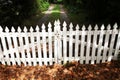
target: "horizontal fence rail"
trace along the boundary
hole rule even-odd
[[[6,27],[4,32],[2,27],[0,27],[0,63],[10,65],[21,65],[22,63],[26,66],[27,65],[31,66],[42,65],[51,65],[55,63],[62,64],[72,61],[77,61],[81,63],[82,64],[92,64],[99,63],[103,62],[110,61],[113,59],[117,59],[118,55],[119,53],[120,55],[120,29],[117,29],[117,24],[114,25],[112,30],[110,25],[106,26],[107,28],[106,30],[104,29],[105,27],[103,24],[99,30],[97,24],[95,27],[91,27],[91,25],[87,28],[83,25],[81,29],[80,29],[79,25],[78,25],[74,27],[72,23],[69,24],[71,25],[67,25],[65,21],[61,27],[59,19],[58,21],[57,21],[55,21],[54,26],[51,25],[51,23],[48,24],[48,26],[42,25],[42,29],[41,31],[39,26],[36,26],[35,32],[34,29],[32,27],[28,30],[25,26],[23,30],[19,27],[18,28],[16,32],[13,26],[11,30],[10,30]],[[67,30],[67,27],[69,27],[69,30]],[[48,27],[47,30],[46,32],[46,27]],[[74,31],[73,28],[75,28],[76,29]],[[54,27],[54,30],[51,28]]]

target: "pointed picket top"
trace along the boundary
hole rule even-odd
[[[31,25],[30,30],[30,32],[33,32],[33,27]]]
[[[27,32],[27,29],[25,25],[23,30],[25,31],[23,32]]]
[[[45,30],[45,24],[42,24],[42,30]]]
[[[98,30],[98,25],[96,24],[94,29],[97,30]]]
[[[20,33],[22,31],[20,27],[19,25],[17,31]]]
[[[48,23],[48,28],[51,28],[52,26],[51,22]]]
[[[118,26],[116,22],[113,27],[115,30],[116,30]]]
[[[65,28],[67,25],[67,24],[64,20],[63,25]]]
[[[91,29],[92,31],[92,26],[90,24],[88,27],[89,32]]]
[[[5,30],[8,34],[9,30],[8,27],[6,26]]]
[[[4,31],[3,30],[3,29],[0,25],[0,32]]]
[[[77,23],[76,30],[79,30],[79,25]]]
[[[70,30],[73,30],[73,24],[71,22],[69,28],[70,26]]]
[[[57,21],[55,19],[54,25],[56,26]]]
[[[85,25],[83,25],[82,28],[83,32],[86,28]]]
[[[39,32],[39,30],[40,30],[38,25],[36,25],[36,31]]]
[[[108,30],[112,29],[111,28],[110,24],[108,24],[107,29]]]
[[[11,31],[14,32],[15,32],[15,28],[12,26]]]
[[[48,26],[48,31],[51,32],[52,31],[51,26],[52,28],[52,25],[49,21]]]
[[[64,20],[63,25],[63,31],[66,31],[67,30],[66,26],[67,26],[66,22]]]
[[[102,24],[101,29],[102,30],[104,30],[105,27],[104,24]]]
[[[58,26],[60,24],[60,20],[58,18],[57,22]]]

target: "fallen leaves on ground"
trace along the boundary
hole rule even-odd
[[[0,65],[0,80],[120,80],[120,62],[118,61],[110,61],[112,62],[108,62],[99,64],[82,64],[75,62],[68,63],[64,65],[55,64],[51,66],[27,66],[21,65],[22,66],[17,66],[13,65],[15,66]]]

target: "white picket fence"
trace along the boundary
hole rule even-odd
[[[62,64],[72,61],[77,61],[81,63],[82,64],[90,64],[99,63],[103,62],[110,61],[113,59],[117,59],[117,57],[120,52],[120,29],[117,29],[117,24],[114,25],[112,30],[110,25],[107,26],[107,30],[103,29],[105,28],[103,24],[99,30],[97,25],[96,25],[93,30],[90,24],[88,28],[87,28],[83,25],[81,29],[78,28],[80,28],[78,25],[74,28],[77,30],[73,30],[73,25],[71,22],[68,26],[64,21],[63,26],[60,25],[60,21],[58,20],[59,21],[55,21],[54,26],[51,25],[51,23],[48,24],[48,26],[42,25],[42,30],[40,30],[39,26],[36,26],[35,32],[31,26],[30,30],[28,30],[25,26],[23,31],[22,31],[19,26],[16,32],[13,26],[11,30],[11,31],[6,27],[4,32],[2,27],[0,27],[0,63],[10,65],[20,65],[21,63],[25,63],[23,64],[31,66],[40,65],[51,65],[55,63]],[[45,27],[48,27],[48,31],[46,31]],[[54,32],[52,29],[53,26],[54,28]],[[67,27],[69,27],[69,30],[67,30]]]

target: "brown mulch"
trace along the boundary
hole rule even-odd
[[[0,80],[120,80],[120,62],[118,61],[113,61],[109,62],[100,64],[93,64],[95,65],[89,64],[81,64],[76,62],[72,62],[64,65],[60,65],[56,64],[51,66],[23,66],[25,65],[17,66],[10,66],[0,65]]]

